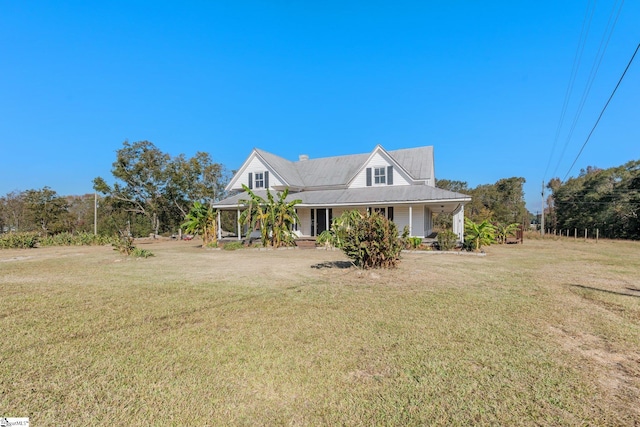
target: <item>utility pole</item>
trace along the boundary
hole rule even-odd
[[[545,206],[544,201],[544,179],[542,182],[541,201],[542,201],[541,208],[541,236],[544,236],[545,232],[544,215]]]
[[[97,235],[97,192],[94,192],[94,235]]]

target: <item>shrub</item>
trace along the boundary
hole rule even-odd
[[[84,232],[74,234],[67,232],[64,232],[41,238],[40,242],[40,246],[67,246],[100,245],[108,244],[113,242],[112,238],[106,236],[96,235]]]
[[[242,242],[238,241],[234,241],[236,242],[229,242],[224,244],[223,246],[223,250],[228,250],[232,251],[233,250],[241,249],[244,247],[243,246]]]
[[[447,231],[442,231],[438,233],[437,238],[438,245],[440,250],[444,251],[448,251],[453,249],[457,243],[458,237],[454,232],[450,230],[445,230]]]
[[[412,249],[418,249],[422,243],[422,238],[418,237],[407,237],[406,239],[408,247]]]
[[[154,255],[152,252],[146,249],[134,247],[131,253],[131,255],[137,258],[144,258],[153,257]]]
[[[21,232],[17,233],[12,232],[4,234],[0,234],[0,249],[21,249],[34,248],[39,241],[39,234],[34,232]]]
[[[114,249],[125,255],[131,255],[135,248],[133,244],[133,238],[129,236],[121,236],[115,240],[112,244],[113,247],[114,245]]]
[[[343,213],[349,221],[343,221],[348,225],[339,233],[344,235],[341,248],[346,255],[353,260],[355,265],[365,269],[374,268],[395,268],[399,260],[400,253],[403,247],[402,241],[398,237],[398,231],[396,225],[385,217],[375,212],[364,216],[357,211]]]
[[[494,243],[495,239],[495,228],[487,219],[478,224],[467,218],[465,220],[465,241],[468,241],[472,246],[473,244],[474,251],[479,251],[483,245],[484,246]]]

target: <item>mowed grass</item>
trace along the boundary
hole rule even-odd
[[[365,272],[349,267],[340,251],[309,250],[252,251],[216,251],[199,249],[194,242],[168,242],[139,245],[153,251],[156,257],[137,260],[122,257],[108,247],[0,250],[0,416],[29,417],[32,425],[450,425],[638,425],[640,416],[640,242],[587,242],[568,240],[525,241],[524,245],[490,246],[485,257],[408,253],[397,270]]]

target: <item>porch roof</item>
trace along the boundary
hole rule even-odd
[[[399,204],[456,204],[464,204],[471,201],[471,196],[426,185],[406,185],[404,186],[386,186],[361,188],[290,192],[286,200],[299,199],[303,201],[296,206],[317,208],[347,206],[369,206]],[[246,192],[241,192],[213,204],[215,208],[227,209],[238,208],[241,200],[249,198]],[[258,196],[266,198],[266,190],[253,191]]]

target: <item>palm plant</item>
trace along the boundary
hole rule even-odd
[[[245,207],[238,219],[239,224],[248,226],[248,234],[257,229],[260,228],[261,232],[261,239],[263,246],[267,246],[268,234],[267,228],[262,226],[266,217],[264,209],[267,203],[263,198],[257,195],[244,184],[243,188],[250,198],[239,200],[239,204]]]
[[[294,224],[300,221],[294,206],[302,202],[298,199],[287,202],[286,199],[290,190],[286,189],[284,191],[276,193],[277,199],[276,201],[267,189],[267,195],[269,202],[268,206],[270,214],[271,236],[271,242],[272,246],[277,247],[288,245],[293,243],[293,236],[292,229]]]
[[[276,198],[267,188],[266,193],[267,199],[257,195],[250,189],[243,185],[243,188],[250,197],[239,201],[245,208],[241,214],[239,220],[241,224],[248,225],[250,230],[255,230],[259,228],[261,232],[261,239],[263,246],[270,245],[274,247],[279,247],[293,243],[293,234],[292,230],[293,224],[300,221],[299,220],[294,206],[302,202],[299,198],[291,201],[285,201],[289,193],[288,189],[276,193]]]
[[[465,220],[465,239],[473,246],[475,251],[479,251],[482,246],[489,245],[495,241],[495,228],[487,219],[478,224],[467,218]]]
[[[502,223],[498,223],[494,226],[495,228],[496,236],[499,243],[504,244],[509,236],[513,236],[520,225],[518,223],[506,224]]]
[[[214,245],[217,243],[217,229],[216,212],[211,206],[207,206],[198,201],[195,201],[189,212],[185,217],[185,222],[180,226],[189,234],[201,235],[203,240],[203,246]]]

